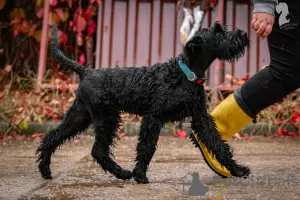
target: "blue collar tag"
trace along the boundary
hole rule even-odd
[[[193,72],[189,69],[185,63],[183,63],[181,59],[178,61],[179,66],[183,72],[184,72],[187,77],[189,81],[193,81],[193,82],[197,80],[198,79],[194,72]]]

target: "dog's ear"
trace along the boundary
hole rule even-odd
[[[186,43],[184,50],[187,55],[190,56],[194,55],[197,51],[199,51],[203,42],[202,37],[198,37],[196,36],[192,38]]]
[[[216,33],[224,31],[223,30],[221,23],[217,21],[218,22],[215,22],[214,26],[214,30]]]

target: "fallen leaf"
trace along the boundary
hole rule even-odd
[[[43,16],[44,8],[40,8],[36,13],[37,17],[41,19]]]
[[[74,19],[74,23],[75,31],[79,33],[80,32],[84,31],[86,29],[87,23],[84,17],[80,15],[79,15]]]
[[[88,24],[88,35],[91,35],[95,33],[97,26],[95,22],[91,20],[90,20]]]
[[[185,138],[187,134],[186,133],[184,130],[180,130],[178,131],[176,136],[180,138]]]
[[[79,57],[79,62],[78,60],[79,64],[83,65],[86,61],[85,59],[85,55],[82,53]]]
[[[234,138],[241,139],[241,137],[239,133],[235,133],[232,137]]]

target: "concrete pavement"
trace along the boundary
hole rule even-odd
[[[206,165],[198,149],[194,148],[188,139],[182,139],[167,137],[159,140],[158,149],[148,170],[149,185],[138,185],[132,180],[124,182],[116,179],[109,174],[105,174],[93,160],[90,154],[93,138],[89,138],[78,142],[62,146],[52,158],[52,163],[51,167],[54,179],[50,180],[42,180],[35,163],[36,158],[35,153],[37,143],[29,141],[16,141],[6,142],[0,141],[0,199],[6,200],[23,199],[42,199],[61,200],[78,199],[121,200],[128,199],[132,200],[169,199],[243,199],[300,199],[300,139],[277,139],[265,138],[250,140],[231,140],[230,143],[234,149],[235,159],[251,168],[252,172],[251,176],[246,180],[232,179],[219,180],[215,175]],[[121,166],[127,169],[133,169],[134,163],[135,147],[138,137],[131,137],[117,142],[117,146],[115,150],[116,160]],[[208,190],[199,196],[192,196],[188,193],[193,188],[203,192],[203,186]],[[193,173],[199,175],[198,180],[193,180]]]

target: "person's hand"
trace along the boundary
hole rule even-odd
[[[256,32],[259,37],[265,38],[271,33],[274,22],[274,16],[270,14],[266,13],[254,13],[252,17],[251,27],[252,25],[252,27]]]

